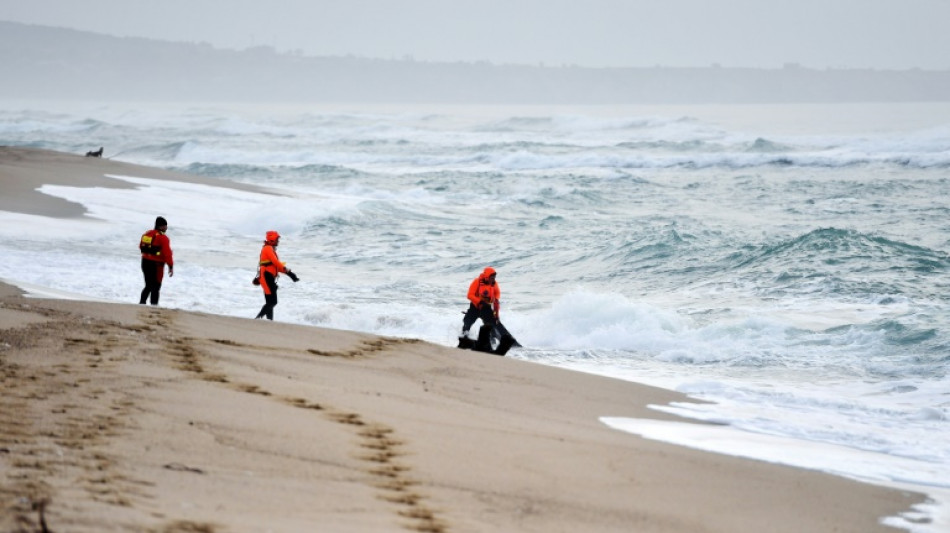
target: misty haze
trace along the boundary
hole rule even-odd
[[[849,69],[814,69],[791,63],[775,69],[732,68],[713,66],[702,68],[589,68],[573,66],[556,67],[497,64],[486,62],[423,62],[409,58],[389,60],[345,56],[309,57],[299,51],[282,53],[266,45],[240,51],[220,49],[205,43],[177,43],[139,38],[123,38],[59,28],[0,22],[0,56],[5,72],[0,97],[11,99],[51,99],[127,101],[208,101],[541,104],[744,103],[803,103],[945,101],[950,97],[950,71]]]

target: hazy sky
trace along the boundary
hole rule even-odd
[[[384,58],[412,57],[420,61],[489,61],[493,63],[600,66],[708,66],[777,68],[788,62],[814,68],[838,67],[894,69],[950,69],[950,0],[407,0],[0,0],[0,20],[74,28],[113,35],[208,43],[216,47],[241,49],[266,44],[282,52],[300,49],[305,55],[347,55]]]

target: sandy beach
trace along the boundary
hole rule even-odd
[[[830,475],[672,446],[614,430],[599,421],[602,416],[677,420],[648,406],[688,400],[685,396],[657,388],[412,340],[128,304],[29,298],[9,283],[0,285],[0,531],[298,532],[303,531],[543,532],[562,531],[861,533],[895,531],[879,521],[907,511],[924,496],[851,481]],[[133,186],[104,176],[114,174],[228,185],[221,182],[101,159],[30,149],[0,148],[0,210],[64,218],[84,216],[83,207],[35,191],[45,183],[114,187]]]

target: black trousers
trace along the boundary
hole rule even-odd
[[[140,295],[140,304],[145,304],[147,300],[153,305],[158,305],[162,282],[159,275],[164,268],[164,263],[157,262],[142,258],[141,267],[143,274],[145,286]]]
[[[477,319],[481,319],[484,325],[492,327],[496,326],[496,319],[491,305],[487,303],[484,303],[476,308],[472,303],[466,312],[463,319],[463,335],[467,334],[471,327]]]
[[[257,319],[266,318],[273,321],[273,311],[278,302],[277,292],[278,288],[273,274],[265,271],[262,282],[267,284],[271,294],[265,294],[265,303],[256,317]]]

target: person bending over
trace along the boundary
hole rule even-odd
[[[489,266],[471,283],[467,295],[470,305],[463,318],[463,325],[461,337],[467,337],[470,329],[476,320],[481,319],[484,326],[494,327],[497,323],[500,306],[500,288],[496,280],[496,271]]]

